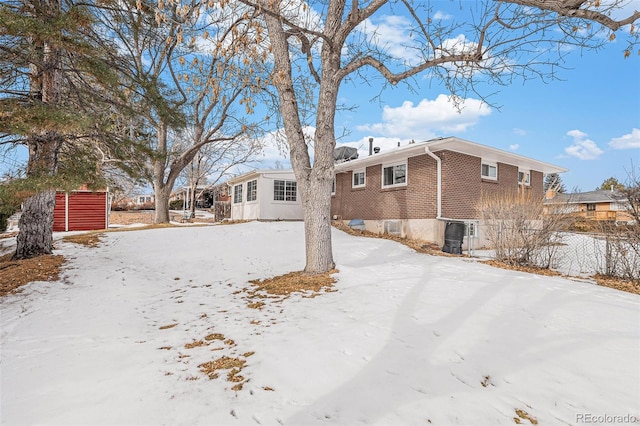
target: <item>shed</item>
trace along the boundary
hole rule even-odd
[[[109,225],[109,195],[108,190],[93,191],[81,189],[76,191],[66,192],[60,191],[56,192],[56,204],[54,210],[54,218],[53,231],[57,232],[64,231],[96,230],[103,229],[107,229]]]

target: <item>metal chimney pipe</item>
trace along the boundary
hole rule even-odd
[[[373,140],[374,140],[371,136],[369,139],[369,155],[370,157],[373,153]]]

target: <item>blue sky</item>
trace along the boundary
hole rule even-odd
[[[484,87],[484,95],[494,94],[488,98],[492,105],[499,105],[499,109],[484,103],[474,94],[468,94],[462,112],[458,113],[447,99],[448,93],[437,80],[430,81],[421,76],[416,77],[418,85],[413,92],[401,86],[384,91],[379,99],[370,101],[381,89],[374,83],[370,85],[360,82],[344,84],[340,92],[340,102],[358,107],[354,110],[337,112],[336,131],[347,130],[347,135],[339,139],[338,143],[361,148],[366,156],[369,136],[375,138],[375,145],[387,150],[411,140],[421,141],[441,136],[454,136],[527,156],[569,169],[562,177],[567,190],[593,190],[611,175],[624,183],[631,168],[640,169],[640,52],[636,51],[628,58],[624,59],[625,31],[620,29],[617,38],[598,51],[571,51],[566,58],[565,69],[557,71],[558,80],[544,82],[539,79],[517,82],[509,86]],[[404,50],[398,47],[406,41],[407,27],[401,16],[382,13],[368,23],[393,55],[402,56]],[[260,161],[252,164],[250,168],[290,167],[287,157],[272,147],[266,149]],[[0,170],[25,158],[23,152],[0,158]],[[449,8],[459,6],[458,2],[441,1],[434,4]],[[453,15],[435,9],[436,15],[445,20]],[[625,12],[639,6],[636,0]]]
[[[483,95],[493,94],[488,100],[493,107],[483,103],[477,95],[468,95],[462,113],[458,113],[447,100],[448,93],[438,81],[428,81],[422,75],[416,79],[419,88],[412,92],[400,86],[383,92],[379,100],[370,101],[380,90],[375,84],[344,84],[340,92],[340,101],[348,105],[358,105],[356,110],[336,113],[336,130],[339,134],[343,128],[349,133],[337,142],[361,148],[361,155],[366,155],[369,137],[373,137],[376,145],[385,150],[412,140],[421,141],[441,136],[455,136],[557,165],[570,170],[561,176],[567,190],[592,191],[611,175],[624,183],[631,168],[640,169],[640,55],[636,52],[624,59],[625,30],[619,30],[616,40],[606,42],[605,48],[598,51],[570,51],[563,66],[568,69],[557,70],[557,80],[543,82],[540,78],[517,82],[509,86],[487,87]],[[374,22],[382,39],[386,38],[390,53],[402,55],[397,45],[408,32],[400,16],[382,15]],[[271,164],[275,151],[269,151],[263,164]],[[458,2],[437,2],[437,6],[456,7]],[[624,11],[629,12],[634,6],[633,1]],[[288,162],[280,157],[280,162],[286,167]],[[443,11],[438,11],[442,17],[448,14]]]
[[[443,109],[447,109],[445,91],[439,86],[413,94],[405,90],[391,90],[383,93],[383,107],[376,103],[365,105],[346,117],[338,114],[337,127],[344,122],[352,133],[343,140],[353,146],[361,146],[366,150],[368,137],[374,137],[377,145],[390,150],[399,141],[403,144],[412,139],[419,141],[438,136],[454,136],[531,157],[570,169],[561,176],[567,189],[593,190],[611,175],[624,182],[632,165],[640,168],[640,57],[636,56],[624,59],[620,44],[613,42],[600,52],[572,52],[566,65],[572,68],[558,73],[562,79],[545,83],[538,79],[499,88],[500,92],[491,97],[491,102],[501,107],[478,109],[479,99],[468,102],[471,112],[441,114],[437,119],[412,120],[417,118],[435,115]],[[344,96],[352,98],[358,95],[356,90],[343,90]]]

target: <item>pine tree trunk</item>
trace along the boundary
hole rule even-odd
[[[51,254],[53,248],[52,239],[52,232],[54,217],[55,198],[56,190],[48,190],[36,194],[25,200],[23,204],[24,208],[19,221],[19,233],[17,237],[17,248],[13,258],[16,259],[24,259],[31,258],[46,254]]]
[[[36,194],[25,200],[19,223],[19,233],[17,237],[17,246],[13,258],[18,259],[30,258],[46,254],[51,254],[53,249],[52,239],[55,199],[55,187]],[[58,167],[58,158],[63,139],[62,135],[55,133],[45,133],[41,135],[32,135],[28,143],[29,147],[29,157],[27,171],[27,176],[45,179],[56,174]]]

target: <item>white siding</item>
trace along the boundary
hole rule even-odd
[[[238,184],[243,184],[243,198],[241,203],[232,203],[231,208],[231,220],[302,220],[302,210],[299,190],[297,193],[296,201],[278,201],[274,200],[274,180],[296,181],[292,170],[274,170],[272,171],[263,171],[258,174],[249,175],[246,179],[233,180],[231,184],[231,188]],[[258,179],[257,190],[257,201],[246,202],[247,186],[247,182]]]

